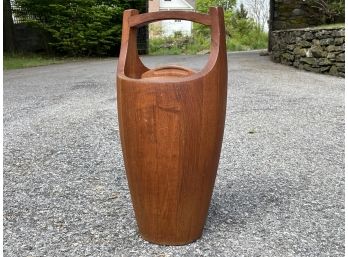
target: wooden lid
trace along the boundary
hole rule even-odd
[[[196,71],[190,69],[178,66],[163,66],[165,67],[161,67],[149,70],[143,73],[141,77],[142,79],[145,78],[165,77],[184,77],[192,75],[197,72],[194,72]]]

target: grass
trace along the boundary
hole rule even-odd
[[[149,40],[149,55],[176,55],[180,54],[193,55],[210,49],[210,37],[200,36],[191,36],[175,35],[177,36],[153,38]],[[16,69],[23,68],[63,63],[81,60],[81,58],[63,57],[58,57],[45,55],[16,53],[17,54],[4,54],[3,65],[4,70]],[[267,48],[268,40],[268,35],[264,32],[254,32],[252,33],[236,35],[227,39],[226,46],[228,51],[238,51],[260,49]]]
[[[195,54],[201,51],[209,48],[210,43],[210,38],[198,37],[184,36],[180,35],[178,36],[158,37],[149,39],[149,55],[168,55],[189,54],[187,55]]]
[[[314,28],[321,29],[334,29],[345,28],[345,23],[337,23],[333,24],[326,24],[314,27]]]
[[[69,58],[57,57],[44,55],[34,54],[28,54],[16,53],[14,54],[4,54],[3,61],[3,69],[5,70],[16,69],[32,67],[55,64],[63,63],[76,60],[77,59]]]
[[[202,51],[210,49],[210,38],[206,38],[198,36],[187,37],[189,36],[179,37],[172,36],[170,37],[164,37],[150,38],[149,43],[149,55],[169,55],[184,54],[189,55],[196,54]],[[246,35],[242,35],[236,36],[232,38],[227,38],[226,46],[228,51],[242,51],[247,50],[262,49],[267,48],[268,42],[268,37],[267,33],[262,32],[258,33],[253,33]]]
[[[241,35],[237,37],[227,38],[227,42],[226,46],[228,51],[243,51],[248,50],[263,49],[267,48],[268,44],[268,37],[267,33],[263,32],[259,32],[261,33],[257,33],[246,35]]]

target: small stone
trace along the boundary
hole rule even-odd
[[[304,64],[304,70],[315,72],[319,72],[320,69],[319,68],[315,68],[308,64]]]
[[[331,36],[330,33],[329,33],[325,30],[324,30],[317,32],[315,35],[315,37],[321,39],[325,39]]]
[[[328,53],[327,58],[331,60],[335,60],[336,54],[331,52],[332,53]]]
[[[279,53],[275,54],[272,53],[271,57],[272,59],[275,63],[279,63],[280,61],[280,57]]]
[[[271,54],[267,51],[262,51],[258,54],[261,56],[268,56]]]
[[[345,36],[345,32],[343,28],[342,30],[337,30],[333,32],[332,31],[332,36],[337,37],[344,37]]]
[[[332,38],[327,38],[325,39],[321,39],[320,41],[320,45],[324,46],[333,44],[334,43],[334,39]]]
[[[337,70],[340,72],[345,72],[345,67],[337,67]]]
[[[326,58],[319,58],[318,65],[323,66],[330,65],[331,63],[331,61]]]
[[[294,56],[292,54],[288,53],[285,53],[280,56],[286,60],[291,61],[295,60],[294,59]]]
[[[302,37],[303,33],[303,31],[301,30],[296,30],[289,33],[293,35],[296,37]]]
[[[327,46],[326,50],[329,52],[332,52],[336,50],[336,47],[334,45],[331,45]]]
[[[292,51],[295,49],[295,45],[293,44],[289,44],[291,45],[287,45],[286,49],[287,47],[287,50]]]
[[[281,64],[288,65],[288,66],[292,66],[292,62],[285,59],[281,59]]]
[[[305,40],[303,40],[297,43],[297,45],[299,45],[301,47],[310,47],[312,44],[309,42]]]
[[[300,43],[299,42],[303,41],[302,37],[296,37],[295,40],[296,43]]]
[[[320,40],[316,39],[313,39],[312,42],[314,45],[320,45]]]
[[[290,34],[286,36],[285,37],[285,41],[289,44],[291,44],[297,42],[298,39],[300,40],[298,41],[302,40],[300,38],[297,38]]]
[[[316,46],[318,45],[314,46],[313,46],[309,49],[312,54],[312,56],[318,58],[322,57],[326,57],[327,56],[327,52],[323,51],[323,50],[321,46]]]
[[[316,61],[315,58],[311,57],[304,57],[306,58],[302,58],[301,57],[300,62],[312,65],[315,64]]]
[[[297,46],[294,50],[294,54],[297,56],[306,57],[306,49],[298,47]]]
[[[335,51],[340,52],[344,52],[345,50],[345,44],[343,44],[341,45],[335,46]]]
[[[344,43],[345,42],[345,38],[343,37],[337,37],[339,38],[335,38],[334,43],[336,45],[340,45]]]
[[[333,65],[330,69],[329,74],[333,75],[337,75],[338,73],[338,71],[337,66]]]
[[[306,51],[306,57],[313,57],[312,53],[308,48]]]
[[[320,72],[323,73],[330,70],[331,66],[325,66],[320,68]]]
[[[279,44],[274,44],[272,47],[272,51],[276,51],[279,50]]]
[[[345,54],[343,53],[339,54],[336,56],[336,61],[339,62],[345,62]]]
[[[345,73],[343,72],[339,72],[338,75],[339,77],[343,77],[344,78],[345,77]]]
[[[310,32],[306,32],[303,34],[303,38],[306,40],[312,40],[314,37],[312,33]]]
[[[294,9],[292,12],[293,15],[296,16],[301,16],[305,14],[304,10],[300,9]]]

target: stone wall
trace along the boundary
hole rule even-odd
[[[271,52],[271,57],[274,61],[293,66],[297,68],[309,71],[334,75],[344,77],[345,73],[344,67],[345,65],[345,35],[344,28],[339,28],[337,29],[298,29],[274,31],[271,32],[271,42],[272,47]]]
[[[271,18],[271,30],[279,30],[286,29],[301,28],[323,24],[323,14],[316,9],[308,5],[306,1],[300,0],[273,0],[273,14]]]

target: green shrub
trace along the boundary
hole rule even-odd
[[[149,53],[152,55],[179,54],[196,54],[204,50],[210,49],[210,37],[205,37],[200,34],[196,35],[195,31],[191,37],[186,36],[181,39],[175,38],[174,36],[162,37],[157,37],[149,40]],[[256,49],[262,49],[267,48],[268,40],[268,35],[266,32],[258,31],[253,30],[246,34],[236,33],[226,38],[226,46],[228,51],[242,51]]]
[[[333,23],[344,22],[345,10],[345,1],[343,0],[303,0],[310,8],[314,8],[315,9],[320,13],[322,14],[324,23],[329,24]]]
[[[194,54],[204,49],[205,47],[207,48],[210,46],[202,39],[200,37],[198,42],[197,38],[185,35],[181,35],[181,33],[177,33],[172,36],[157,37],[150,39],[149,46],[149,53],[154,55],[161,54]]]
[[[127,1],[115,0],[16,0],[16,5],[21,7],[15,10],[15,15],[27,18],[27,23],[37,26],[48,32],[50,38],[49,43],[54,52],[66,55],[74,56],[91,55],[100,55],[115,54],[115,46],[119,45],[121,33],[122,15],[123,10],[130,7]]]
[[[234,9],[235,1],[229,0],[196,0],[197,10],[204,12],[208,12],[208,6],[211,6],[213,2],[214,4],[224,6],[224,15],[226,30],[226,45],[228,51],[237,51],[267,48],[268,42],[268,34],[260,29],[256,22],[249,18],[247,18],[247,13],[242,4],[239,10]],[[203,50],[208,50],[210,47],[210,31],[209,27],[197,23],[193,23],[193,31],[191,37],[179,35],[167,37],[161,37],[158,28],[155,32],[156,38],[150,38],[150,48],[149,50],[150,54],[195,54]]]

